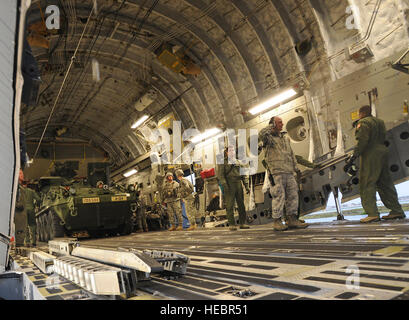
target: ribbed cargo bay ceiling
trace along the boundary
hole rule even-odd
[[[344,0],[167,0],[97,0],[97,9],[93,14],[94,0],[72,0],[50,1],[32,1],[27,21],[27,27],[38,25],[46,18],[45,7],[56,4],[60,10],[60,30],[35,31],[37,42],[31,38],[30,44],[41,73],[41,83],[37,105],[22,109],[21,127],[25,130],[27,140],[39,141],[49,118],[43,141],[52,141],[57,136],[68,141],[84,141],[104,151],[117,169],[150,150],[141,132],[131,129],[132,124],[145,114],[149,115],[148,125],[153,129],[161,119],[172,112],[175,118],[182,122],[182,130],[194,127],[201,131],[214,127],[236,127],[253,117],[248,110],[280,88],[299,83],[307,79],[322,83],[331,77],[328,59],[328,45],[332,48],[337,41],[353,36],[358,30],[347,30],[345,22],[348,17],[345,10],[349,3]],[[76,57],[51,116],[50,115],[75,50],[79,44]],[[180,59],[172,60],[179,54]]]

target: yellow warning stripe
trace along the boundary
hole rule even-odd
[[[288,271],[279,275],[279,276],[286,277],[292,277],[297,276],[301,274],[303,274],[307,272],[312,271],[316,268],[315,267],[305,266],[299,266],[301,267],[297,267],[290,271]],[[266,275],[268,275],[267,273]]]
[[[388,247],[374,251],[373,252],[374,254],[389,255],[397,253],[403,250],[405,248],[402,246],[390,246]]]

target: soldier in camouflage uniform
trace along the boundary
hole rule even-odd
[[[261,130],[259,137],[260,148],[265,148],[265,161],[268,172],[271,176],[274,182],[271,192],[273,197],[272,204],[273,228],[277,231],[287,230],[287,226],[282,224],[283,211],[285,206],[289,228],[306,228],[308,224],[300,222],[297,217],[298,213],[299,190],[295,175],[301,173],[296,165],[297,161],[290,145],[290,141],[285,132],[281,132],[283,128],[283,123],[281,117],[272,117],[267,127]]]
[[[226,212],[230,230],[237,230],[233,211],[235,202],[237,202],[239,217],[240,229],[247,229],[250,227],[245,224],[247,217],[244,204],[244,197],[242,183],[244,184],[247,193],[247,195],[250,191],[246,177],[240,174],[240,164],[229,164],[229,158],[232,160],[236,159],[235,154],[235,149],[233,146],[229,146],[224,153],[224,164],[217,164],[217,177],[223,189],[226,206]]]
[[[382,218],[387,220],[405,218],[404,212],[398,201],[397,193],[394,185],[389,173],[388,158],[388,148],[384,145],[386,133],[384,121],[372,116],[370,106],[362,106],[359,111],[359,121],[357,125],[355,135],[357,143],[352,156],[347,163],[351,164],[356,158],[360,156],[360,165],[359,184],[362,206],[369,217],[359,220],[363,223],[379,221],[379,213],[376,204],[376,191],[378,191],[380,197],[385,206],[391,210],[390,214]]]
[[[188,179],[184,178],[182,169],[178,169],[175,173],[178,180],[180,184],[180,192],[181,198],[185,205],[186,214],[190,223],[190,227],[187,230],[189,231],[197,229],[196,220],[197,218],[200,219],[199,213],[194,204],[195,198],[193,194],[194,188],[192,183]]]
[[[174,221],[172,226],[169,231],[177,230],[178,231],[183,230],[183,220],[181,210],[180,202],[180,198],[179,183],[173,180],[173,175],[171,172],[167,172],[165,178],[166,181],[164,182],[162,190],[162,196],[163,202],[165,202],[167,206],[167,210],[169,217],[169,221]],[[178,228],[176,226],[178,220]],[[177,216],[177,222],[176,219],[176,214]]]
[[[36,192],[32,189],[27,187],[22,187],[25,193],[25,199],[27,214],[27,227],[25,239],[25,244],[28,245],[32,246],[36,246],[36,222],[35,213],[36,215],[35,208],[35,201],[37,204],[40,202],[40,198]]]
[[[25,218],[26,222],[24,230],[24,246],[36,246],[36,230],[35,207],[35,202],[38,203],[40,202],[40,198],[36,192],[30,188],[24,186],[23,183],[24,177],[23,172],[24,171],[20,170],[19,180],[18,201],[18,208],[23,210],[16,210],[20,212],[24,211],[26,216]]]
[[[136,215],[136,221],[138,225],[138,229],[137,232],[149,232],[146,220],[146,208],[147,204],[146,195],[142,193],[143,191],[142,187],[137,191],[138,197],[138,207]]]

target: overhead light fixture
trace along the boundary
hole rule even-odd
[[[208,139],[212,137],[221,132],[221,129],[217,128],[214,128],[206,130],[204,133],[203,133],[196,136],[191,139],[192,144],[193,143],[196,143],[201,141],[205,139]]]
[[[145,115],[142,117],[130,127],[133,129],[135,129],[145,122],[149,117],[148,115]]]
[[[201,148],[206,146],[210,144],[210,143],[214,143],[218,139],[226,134],[224,133],[226,132],[222,132],[212,137],[205,140],[206,141],[201,142],[195,146],[199,147],[197,148]]]
[[[274,106],[279,104],[284,101],[296,95],[298,93],[293,89],[291,88],[279,94],[256,106],[249,110],[250,113],[254,115],[266,110]]]
[[[123,174],[123,176],[127,178],[137,173],[138,171],[134,169],[131,170]]]

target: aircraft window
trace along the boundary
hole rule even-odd
[[[397,172],[399,170],[399,166],[397,165],[392,165],[390,168],[391,171],[393,172]]]
[[[305,203],[308,203],[310,201],[309,197],[305,197],[304,200]]]
[[[404,131],[406,132],[401,133],[400,138],[403,140],[407,140],[409,137],[409,132],[408,132]]]
[[[324,171],[322,170],[320,170],[319,173],[320,176],[323,176],[324,175]]]
[[[385,141],[384,144],[386,147],[389,147],[390,143],[389,141]]]
[[[409,158],[405,163],[408,168],[409,166]]]
[[[186,178],[193,184],[194,188],[194,192],[197,192],[196,187],[196,178],[194,172],[192,175],[188,175],[184,178]]]

